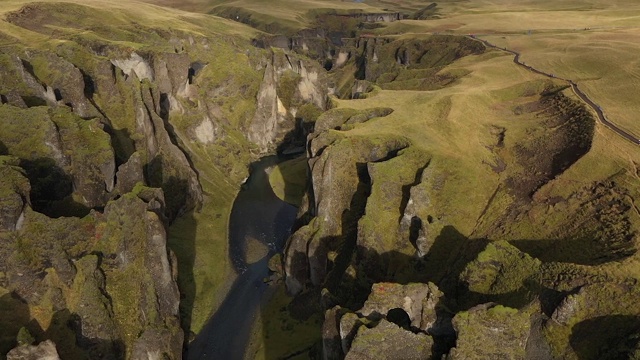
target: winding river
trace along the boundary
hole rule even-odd
[[[229,225],[229,255],[238,276],[220,307],[189,346],[187,359],[201,359],[242,360],[250,337],[252,324],[259,314],[260,303],[269,285],[262,280],[269,275],[268,262],[269,258],[282,250],[296,216],[297,208],[279,199],[273,192],[270,186],[266,170],[283,160],[272,155],[252,164],[250,176],[237,196],[232,209]],[[254,263],[247,263],[247,248],[249,239],[256,240],[268,247],[268,254]]]

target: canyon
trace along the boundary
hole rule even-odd
[[[637,257],[637,171],[618,158],[592,160],[601,140],[595,115],[563,81],[520,69],[508,55],[466,35],[433,33],[402,36],[376,33],[377,25],[434,17],[438,6],[415,7],[414,11],[314,12],[308,28],[282,33],[245,9],[219,8],[213,12],[228,19],[144,5],[135,10],[119,3],[107,11],[92,3],[16,2],[3,10],[0,31],[0,210],[0,354],[10,359],[52,358],[73,359],[171,359],[190,358],[439,359],[498,358],[521,359],[627,359],[640,353]],[[611,165],[605,175],[592,170],[591,160]],[[245,195],[259,181],[259,195]]]

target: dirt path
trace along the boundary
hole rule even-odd
[[[482,42],[486,47],[493,48],[513,54],[514,56],[513,62],[525,68],[534,73],[542,75],[551,78],[566,81],[570,86],[575,94],[585,103],[595,111],[601,123],[603,124],[623,138],[632,142],[635,144],[640,145],[640,138],[621,128],[607,119],[602,110],[602,108],[589,98],[585,93],[580,90],[578,86],[573,80],[557,77],[555,75],[547,73],[532,67],[520,61],[520,53],[506,48],[502,48],[492,44],[485,40],[477,38],[475,35],[468,35],[471,39]]]

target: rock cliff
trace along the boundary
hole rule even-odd
[[[143,25],[87,5],[33,3],[7,14],[0,31],[15,29],[34,37],[49,36],[56,41],[34,44],[17,41],[0,49],[0,174],[0,293],[2,305],[0,333],[0,354],[5,355],[16,343],[16,337],[23,326],[41,345],[15,348],[8,358],[60,357],[64,359],[159,359],[181,359],[185,335],[191,316],[194,294],[187,291],[188,273],[181,273],[182,295],[178,287],[178,256],[168,248],[167,227],[186,214],[222,206],[213,192],[220,191],[223,198],[232,198],[247,170],[248,163],[260,154],[273,153],[278,145],[294,139],[306,110],[323,111],[328,105],[326,72],[314,62],[295,54],[253,49],[247,36],[215,34],[205,28],[222,20],[212,19],[201,27],[183,19],[184,31],[148,21]],[[180,253],[183,269],[193,253]],[[100,17],[111,24],[105,27],[93,26]],[[229,66],[228,57],[240,62],[237,67]],[[92,34],[77,32],[80,23]],[[198,316],[206,318],[211,308],[202,311]],[[59,33],[50,33],[51,28],[61,29]]]

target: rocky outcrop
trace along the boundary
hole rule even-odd
[[[328,359],[338,359],[344,356],[348,359],[368,359],[372,358],[391,359],[432,359],[434,343],[432,335],[452,335],[451,318],[441,304],[444,300],[442,292],[433,284],[413,284],[401,285],[393,283],[379,283],[372,286],[371,293],[364,306],[355,313],[338,307],[326,311],[323,332],[324,355]]]
[[[636,284],[622,284],[600,283],[583,287],[577,292],[566,297],[551,315],[551,320],[544,325],[543,333],[549,342],[553,351],[565,358],[594,359],[613,359],[632,358],[638,354],[638,335],[640,331],[640,309],[636,300],[640,287]]]
[[[180,325],[176,256],[168,250],[166,228],[177,216],[200,207],[204,201],[197,161],[224,168],[229,157],[235,166],[223,175],[234,179],[245,173],[249,144],[239,133],[248,126],[243,116],[225,110],[225,102],[207,91],[216,91],[219,97],[224,87],[217,83],[198,86],[214,77],[206,72],[208,62],[198,59],[211,45],[204,37],[150,28],[137,24],[132,29],[145,44],[135,50],[122,45],[124,33],[107,31],[94,39],[78,35],[60,42],[55,47],[23,46],[19,42],[0,51],[0,102],[0,211],[0,290],[4,314],[10,314],[11,325],[0,330],[0,344],[3,354],[14,345],[17,332],[23,326],[38,341],[53,340],[61,358],[118,358],[177,359],[182,357],[184,331]],[[64,16],[47,16],[58,9],[45,4],[34,4],[10,15],[9,20],[26,31],[47,32],[47,28],[33,23],[34,18],[60,29],[67,27]],[[293,64],[301,76],[293,102],[309,101],[324,106],[326,96],[318,93],[322,86],[314,83],[313,67]],[[234,91],[244,91],[249,103],[254,101],[259,83],[252,78],[232,84],[236,86],[223,95],[236,98]],[[90,18],[102,10],[71,4],[66,8]],[[251,65],[258,67],[264,53],[251,54]],[[234,54],[237,48],[220,39],[220,47]],[[234,131],[232,145],[225,144],[228,130]],[[243,152],[241,158],[226,156]]]
[[[7,283],[2,284],[30,305],[42,307],[43,315],[49,313],[53,320],[44,335],[58,343],[69,343],[69,335],[79,339],[73,346],[57,349],[63,358],[82,352],[92,357],[118,358],[125,355],[125,349],[144,349],[173,358],[179,358],[182,350],[182,332],[180,328],[178,312],[179,295],[175,277],[175,264],[167,250],[165,227],[155,211],[162,213],[162,209],[156,209],[157,200],[147,202],[129,192],[119,199],[108,203],[103,214],[94,212],[83,219],[69,218],[51,219],[27,209],[23,229],[12,234],[16,242],[4,237],[0,243],[0,251],[8,255],[0,270],[6,274]],[[41,337],[34,326],[31,331]],[[159,343],[167,345],[158,348]]]
[[[132,52],[128,59],[112,59],[111,62],[114,66],[118,67],[121,70],[128,76],[135,75],[140,80],[147,80],[154,81],[154,73],[148,62],[135,52]]]
[[[401,13],[396,12],[394,13],[366,13],[350,15],[347,16],[352,17],[364,22],[392,22],[404,19]]]
[[[5,104],[0,110],[0,120],[2,127],[0,138],[7,148],[8,153],[21,159],[21,164],[25,169],[32,184],[31,200],[36,208],[54,212],[51,202],[62,201],[66,199],[75,201],[89,208],[104,206],[114,185],[115,161],[108,134],[103,131],[100,122],[93,120],[83,120],[64,107],[48,109],[44,107],[30,108],[24,110]],[[25,122],[30,123],[29,127],[24,126]]]
[[[52,341],[48,340],[36,345],[25,345],[17,347],[10,351],[7,355],[7,360],[61,360],[56,350],[55,344]]]
[[[365,163],[378,161],[407,146],[406,140],[392,137],[384,138],[342,138],[338,133],[326,132],[311,140],[310,149],[310,164],[313,189],[313,197],[312,212],[316,219],[297,231],[313,235],[309,238],[294,236],[290,239],[306,243],[305,245],[290,241],[286,252],[285,267],[289,283],[296,283],[296,289],[309,282],[315,286],[321,285],[325,281],[327,274],[327,262],[329,254],[344,240],[354,244],[357,229],[356,224],[364,209],[358,208],[366,203],[366,198],[370,191],[370,177]],[[308,259],[309,272],[304,274],[296,272],[299,276],[294,280],[291,264],[298,258]],[[301,253],[296,249],[305,249]]]
[[[447,359],[467,359],[471,358],[490,359],[525,359],[527,339],[530,332],[530,321],[528,312],[491,304],[485,304],[473,308],[468,311],[457,314],[452,321],[457,333],[456,347],[452,349]]]
[[[379,324],[372,328],[364,326],[360,328],[353,342],[350,350],[346,355],[345,360],[385,359],[431,359],[431,350],[433,342],[430,336],[423,334],[417,334],[404,330],[395,324],[383,319]]]
[[[19,161],[16,157],[0,156],[0,176],[3,180],[0,184],[0,231],[13,231],[19,228],[24,217],[24,211],[26,207],[30,205],[29,200],[30,184],[23,171],[19,166]]]
[[[444,305],[444,294],[432,283],[424,284],[418,283],[403,285],[392,283],[377,283],[372,286],[371,293],[359,313],[368,318],[372,318],[388,316],[390,310],[401,309],[408,315],[411,328],[421,330],[430,334],[442,335],[446,334],[450,335],[454,332],[450,325],[451,317]]]
[[[276,145],[281,144],[288,134],[292,133],[300,126],[296,117],[298,109],[305,104],[312,104],[321,109],[326,109],[328,100],[326,75],[318,65],[300,58],[295,55],[273,51],[271,58],[266,64],[263,79],[257,97],[256,111],[249,127],[247,138],[258,145],[263,153],[274,149]]]

